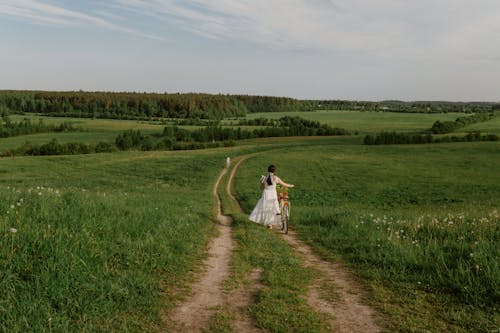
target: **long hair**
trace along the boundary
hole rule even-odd
[[[272,175],[275,171],[275,167],[274,165],[270,165],[268,168],[268,170],[269,174],[266,180],[267,184],[270,186],[273,184],[272,179]]]

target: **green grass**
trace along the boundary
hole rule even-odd
[[[266,113],[259,113],[249,114],[245,117],[248,119],[263,118],[278,119],[285,116],[298,116],[306,119],[328,124],[332,126],[346,129],[353,132],[358,131],[361,133],[370,133],[383,131],[400,131],[407,132],[422,131],[430,129],[435,121],[452,121],[463,114],[458,113],[434,114],[420,114],[404,113],[382,112],[341,111],[316,111],[314,112],[288,112]]]
[[[235,178],[236,195],[248,213],[261,195],[257,182],[270,163],[277,164],[279,177],[298,186],[290,192],[292,203],[292,225],[301,237],[327,258],[341,260],[353,267],[372,295],[370,302],[389,317],[388,330],[407,332],[493,332],[500,324],[498,303],[500,286],[499,250],[500,142],[455,143],[418,145],[363,146],[361,135],[335,138],[272,138],[242,141],[234,148],[176,152],[136,152],[71,156],[1,158],[0,170],[0,331],[17,332],[31,331],[54,332],[91,331],[141,332],[161,330],[161,313],[170,308],[187,280],[202,258],[207,242],[214,234],[214,204],[210,191],[227,157],[255,154],[242,164]],[[250,312],[258,326],[274,332],[327,332],[326,324],[305,304],[304,295],[312,275],[280,237],[247,220],[246,215],[237,213],[227,198],[223,200],[224,210],[233,215],[236,246],[230,288],[244,284],[248,274],[256,268],[263,269],[261,281],[264,286]],[[358,112],[312,112],[298,115],[354,131],[375,132],[382,130],[412,131],[428,129],[435,120],[455,120],[455,114],[436,115]],[[44,121],[80,121],[86,132],[55,133],[0,139],[0,150],[17,147],[27,140],[38,143],[57,137],[61,142],[75,141],[82,142],[112,141],[125,129],[160,132],[163,126],[141,122],[59,118],[49,119]],[[209,331],[231,331],[232,314],[221,308],[211,320]],[[466,131],[477,126],[496,134],[500,127],[496,120],[469,126]],[[324,287],[331,298],[336,292]],[[285,114],[264,114],[279,118]]]
[[[11,121],[20,121],[25,118],[29,118],[34,123],[38,122],[41,118],[45,124],[60,124],[64,122],[70,122],[73,126],[82,128],[84,131],[55,133],[42,133],[4,138],[0,138],[0,152],[9,149],[14,149],[20,147],[26,142],[41,144],[47,143],[56,138],[60,143],[77,142],[81,142],[89,144],[95,144],[99,142],[114,142],[118,134],[130,129],[139,130],[145,134],[161,134],[164,126],[156,122],[150,122],[127,120],[96,119],[78,118],[44,117],[33,115],[10,115]]]
[[[306,304],[305,297],[307,288],[315,273],[310,269],[305,268],[295,253],[279,235],[259,225],[249,222],[246,214],[239,213],[237,208],[227,195],[225,191],[228,176],[219,188],[224,213],[233,216],[233,236],[235,240],[235,249],[233,255],[232,278],[226,283],[231,289],[247,285],[250,272],[257,269],[262,271],[261,281],[262,289],[258,292],[256,304],[252,305],[249,311],[257,327],[266,329],[272,332],[327,332],[328,328],[323,319]]]
[[[330,145],[299,147],[269,151],[251,158],[242,165],[235,181],[237,196],[248,213],[261,195],[256,183],[268,164],[276,164],[279,177],[297,185],[291,192],[292,206],[292,226],[300,232],[301,237],[326,256],[339,258],[355,268],[375,296],[374,304],[392,317],[390,330],[418,332],[425,331],[489,332],[499,325],[500,255],[498,244],[500,239],[498,199],[500,195],[500,174],[493,170],[500,170],[500,143],[469,143],[372,147],[347,144],[330,139]]]
[[[498,116],[486,122],[482,122],[470,125],[465,127],[463,131],[480,131],[481,133],[485,133],[500,134],[500,116]]]
[[[211,191],[216,177],[224,163],[224,152],[211,150],[202,152],[164,153],[126,153],[36,158],[27,157],[2,159],[0,170],[0,332],[50,331],[59,332],[90,331],[111,332],[134,332],[157,331],[161,324],[161,312],[172,306],[175,295],[171,293],[172,288],[182,286],[203,255],[208,240],[214,233],[213,223],[214,207]]]

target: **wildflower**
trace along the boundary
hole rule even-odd
[[[14,205],[10,205],[10,208],[13,209],[16,207]]]
[[[38,195],[41,196],[42,194],[42,192],[38,192]]]
[[[472,253],[470,253],[469,256],[472,257],[475,255]]]
[[[15,233],[17,233],[17,229],[15,228],[10,228],[9,231],[14,234]]]

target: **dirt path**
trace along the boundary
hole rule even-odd
[[[230,276],[230,264],[233,245],[231,235],[231,218],[221,214],[220,201],[218,199],[218,211],[217,218],[219,222],[218,229],[219,235],[209,243],[208,256],[203,265],[205,269],[198,281],[191,285],[190,289],[192,293],[185,301],[174,309],[167,320],[167,326],[170,332],[200,332],[207,327],[209,319],[213,315],[215,307],[224,304],[224,297],[220,284]],[[213,195],[218,198],[217,189],[222,178],[226,173],[228,169],[224,169],[219,176],[217,181],[213,189]]]
[[[282,236],[297,252],[302,257],[303,261],[307,267],[311,267],[320,272],[319,276],[315,279],[309,290],[307,297],[308,304],[318,312],[323,314],[328,318],[329,326],[333,332],[348,333],[364,333],[381,332],[380,327],[375,323],[376,313],[372,308],[364,304],[362,300],[365,296],[364,292],[348,270],[340,264],[323,260],[313,252],[311,248],[303,242],[299,240],[291,229],[288,234]],[[233,176],[236,172],[239,165],[244,159],[242,159],[233,169],[227,189],[229,194]],[[324,289],[331,289],[333,286],[335,297],[325,297]],[[237,200],[231,195],[232,199]]]
[[[207,327],[210,319],[218,307],[226,308],[234,315],[233,328],[237,333],[251,333],[264,332],[255,327],[248,315],[247,310],[253,303],[256,295],[261,287],[260,281],[261,271],[257,270],[253,271],[247,279],[249,283],[242,287],[225,293],[221,287],[224,281],[230,277],[230,267],[233,244],[231,236],[231,218],[221,214],[221,204],[217,192],[221,180],[226,173],[228,169],[223,169],[213,189],[213,196],[217,198],[218,212],[217,216],[219,236],[212,240],[209,246],[207,258],[204,262],[205,271],[201,274],[199,279],[190,286],[191,294],[184,302],[176,307],[165,321],[169,332],[203,332]],[[307,298],[308,304],[319,313],[323,314],[328,318],[331,330],[335,332],[355,333],[359,332],[368,333],[381,331],[373,319],[377,316],[373,309],[361,302],[365,296],[364,292],[346,268],[339,264],[323,260],[313,253],[312,249],[296,237],[295,233],[291,230],[288,235],[283,235],[284,239],[293,247],[302,258],[306,266],[315,269],[320,273],[311,286]],[[233,178],[239,166],[246,159],[242,157],[233,168],[226,188],[227,192],[235,203],[239,204],[231,193]],[[335,291],[336,297],[325,297],[324,289],[331,289],[332,285]]]
[[[365,297],[364,292],[347,269],[340,264],[323,260],[312,252],[311,248],[297,238],[293,231],[289,231],[288,235],[283,235],[284,239],[298,252],[303,259],[306,267],[312,267],[321,273],[310,287],[307,300],[310,306],[314,308],[319,312],[327,315],[332,331],[343,333],[353,333],[358,332],[362,333],[377,332],[382,332],[374,320],[375,312],[370,306],[364,305],[362,299]],[[333,300],[331,297],[323,297],[324,292],[323,289],[333,285],[335,296]]]
[[[213,189],[213,195],[217,200],[217,215],[219,236],[212,240],[209,246],[207,259],[202,263],[205,268],[198,280],[190,286],[191,294],[184,302],[176,307],[165,321],[169,332],[202,332],[206,330],[210,319],[215,313],[216,307],[228,309],[234,316],[233,326],[236,332],[247,333],[254,333],[263,332],[254,326],[247,313],[247,309],[254,301],[254,297],[260,287],[259,283],[261,271],[257,270],[253,271],[248,278],[252,286],[247,285],[226,293],[222,288],[222,283],[231,276],[230,267],[233,245],[231,234],[231,217],[222,214],[221,207],[221,202],[217,193],[220,182],[229,169],[225,168],[218,177]],[[235,170],[242,160],[240,160],[231,173],[228,184],[232,182]],[[231,195],[229,185],[226,190]]]

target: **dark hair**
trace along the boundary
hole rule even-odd
[[[266,181],[269,186],[271,186],[273,184],[272,180],[272,176],[269,174]],[[273,173],[275,172],[275,167],[274,165],[270,165],[268,168],[268,172]]]

